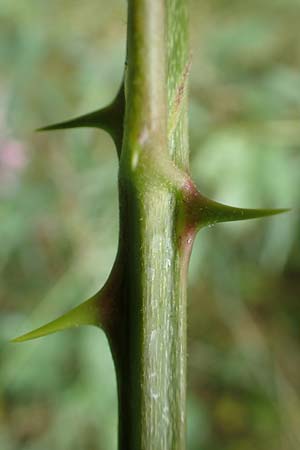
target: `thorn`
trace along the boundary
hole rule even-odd
[[[100,290],[98,293],[83,303],[56,319],[32,331],[10,340],[13,343],[18,343],[34,339],[67,329],[84,325],[89,325],[100,326],[101,322],[101,318],[99,316],[99,302],[101,299]]]
[[[104,108],[78,117],[67,121],[62,122],[39,128],[36,130],[37,132],[46,131],[58,130],[69,129],[80,127],[87,127],[104,128],[105,120],[105,115],[107,108]]]
[[[123,131],[123,127],[125,104],[124,81],[123,81],[115,98],[111,104],[106,107],[70,120],[69,120],[39,128],[35,131],[39,132],[48,131],[69,129],[83,127],[88,127],[104,129],[106,131],[110,134],[116,145],[119,153],[120,153]]]
[[[200,227],[217,223],[253,219],[276,215],[290,211],[290,208],[274,209],[252,209],[238,208],[213,201],[199,194],[196,201],[197,206],[196,219]]]

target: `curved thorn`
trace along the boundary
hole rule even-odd
[[[203,227],[207,225],[223,222],[236,221],[260,218],[279,214],[290,211],[290,208],[274,209],[252,209],[240,208],[222,204],[223,203],[216,202],[205,197],[199,195],[196,200],[197,206],[197,212],[195,211],[196,216],[195,218],[200,227]]]
[[[88,325],[101,326],[101,321],[99,307],[99,299],[101,302],[101,290],[98,293],[83,303],[56,319],[34,330],[13,339],[9,342],[18,343],[34,339],[67,329],[84,325]]]

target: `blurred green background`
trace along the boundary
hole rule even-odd
[[[0,322],[0,450],[115,450],[117,419],[116,389],[112,363],[104,333],[91,328],[69,331],[24,344],[8,344],[8,339],[55,317],[94,293],[105,281],[115,256],[117,244],[117,160],[111,139],[102,131],[80,130],[35,134],[35,128],[97,109],[112,99],[121,81],[125,52],[126,2],[122,0],[89,0],[85,2],[66,0],[0,0]],[[296,211],[280,217],[221,225],[202,231],[196,241],[191,263],[189,290],[188,422],[189,450],[300,450],[300,288],[299,215]],[[190,131],[192,172],[202,192],[220,201],[244,207],[298,207],[300,198],[300,0],[190,0],[189,5],[193,62],[190,87]]]

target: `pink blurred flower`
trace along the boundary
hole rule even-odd
[[[6,195],[7,195],[18,186],[19,177],[26,166],[28,161],[28,158],[26,154],[26,150],[22,143],[16,140],[12,139],[9,139],[0,141],[0,193]]]
[[[19,141],[15,140],[7,140],[2,143],[0,149],[0,167],[5,170],[16,172],[18,172],[25,168],[27,162],[27,158],[25,148]]]

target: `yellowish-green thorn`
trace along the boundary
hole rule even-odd
[[[34,339],[67,329],[77,327],[83,325],[88,325],[101,326],[101,319],[99,311],[99,298],[101,301],[100,292],[83,303],[56,319],[32,331],[11,340],[11,342],[16,343],[22,342]]]

